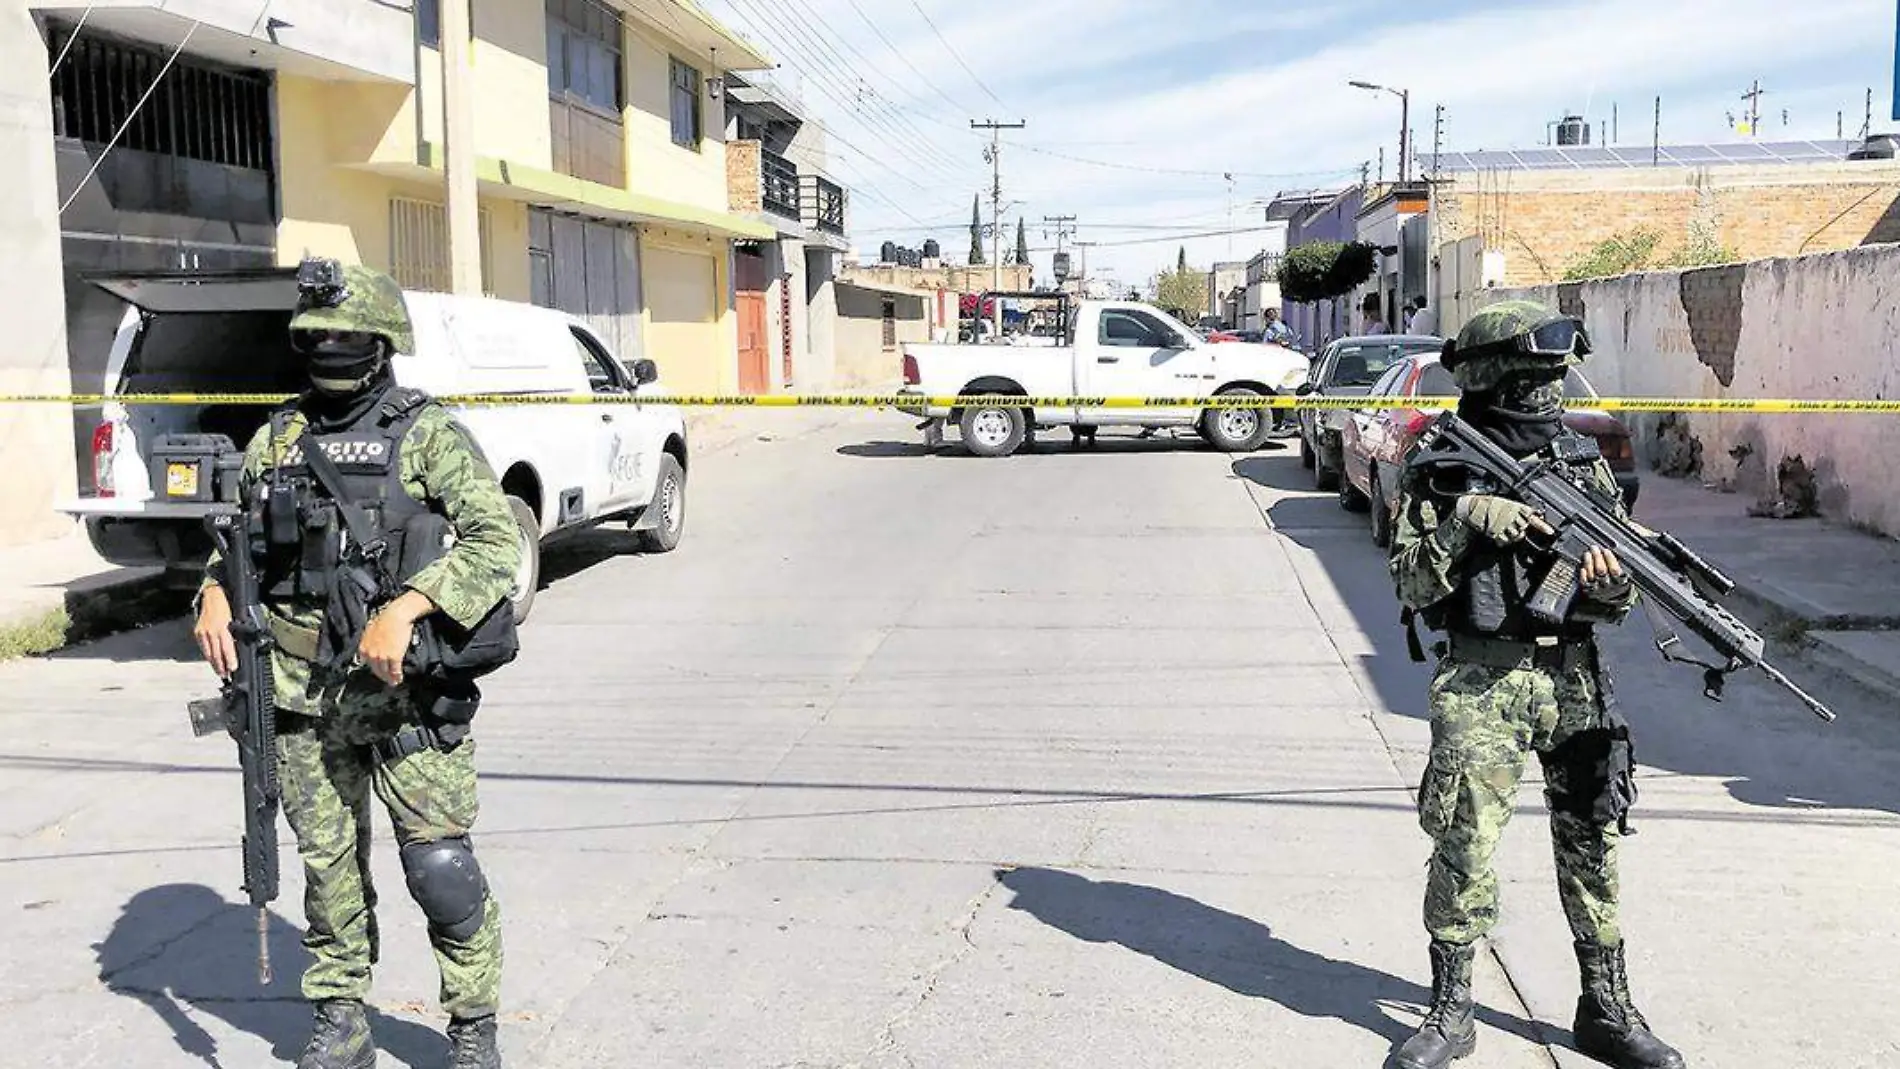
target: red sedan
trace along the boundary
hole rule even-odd
[[[1339,488],[1339,504],[1349,511],[1372,511],[1372,540],[1381,547],[1389,546],[1397,511],[1398,471],[1420,435],[1443,408],[1434,407],[1401,407],[1354,410],[1344,424],[1342,443],[1343,474]],[[1622,489],[1626,508],[1633,508],[1640,487],[1629,431],[1613,414],[1587,406],[1599,396],[1574,367],[1563,383],[1568,406],[1563,421],[1573,431],[1595,438]],[[1391,366],[1369,392],[1371,397],[1454,398],[1460,393],[1449,372],[1439,366],[1439,353],[1413,355]]]

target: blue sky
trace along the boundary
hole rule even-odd
[[[1384,148],[1388,174],[1395,173],[1400,101],[1345,85],[1353,78],[1409,89],[1420,158],[1430,152],[1434,106],[1444,104],[1446,150],[1535,147],[1548,137],[1546,124],[1571,111],[1605,123],[1617,106],[1620,144],[1649,144],[1654,98],[1661,95],[1664,143],[1743,140],[1729,119],[1746,111],[1740,95],[1760,79],[1764,139],[1832,139],[1840,110],[1850,137],[1861,127],[1866,90],[1874,89],[1874,130],[1889,130],[1897,0],[1578,0],[1566,3],[1154,0],[702,0],[703,6],[765,48],[781,66],[773,76],[834,132],[831,170],[853,190],[851,228],[860,252],[874,257],[883,239],[917,246],[934,236],[953,257],[967,253],[971,194],[988,189],[989,169],[969,119],[1027,120],[1028,129],[1004,134],[1005,218],[1028,217],[1032,248],[1049,247],[1044,215],[1077,215],[1083,240],[1102,242],[1089,261],[1134,284],[1171,264],[1184,243],[1194,264],[1247,256],[1258,244],[1253,234],[1178,240],[1173,235],[1228,229],[1259,221],[1258,203],[1279,191],[1345,185]],[[1038,276],[1048,277],[1049,253],[1037,251]]]

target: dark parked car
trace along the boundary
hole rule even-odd
[[[1298,392],[1303,396],[1340,397],[1364,396],[1392,365],[1414,354],[1442,352],[1444,339],[1426,335],[1371,335],[1342,338],[1331,343],[1312,361],[1308,381]],[[1342,435],[1349,412],[1339,409],[1304,409],[1298,411],[1301,463],[1314,471],[1315,487],[1322,490],[1336,489],[1340,484]]]
[[[1389,546],[1397,508],[1397,479],[1393,477],[1427,426],[1444,409],[1402,407],[1355,410],[1347,413],[1343,443],[1343,475],[1338,488],[1340,505],[1350,511],[1372,511],[1372,540],[1379,546]],[[1579,371],[1571,368],[1564,383],[1567,407],[1563,422],[1571,429],[1595,439],[1622,489],[1625,506],[1633,509],[1640,487],[1629,431],[1613,414],[1587,406],[1599,396]],[[1460,393],[1449,372],[1440,366],[1437,353],[1413,355],[1393,364],[1370,389],[1370,397],[1435,398],[1455,397]]]

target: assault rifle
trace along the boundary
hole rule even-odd
[[[1549,555],[1552,563],[1526,608],[1535,617],[1551,624],[1563,623],[1581,592],[1581,570],[1585,552],[1598,547],[1612,552],[1649,607],[1657,632],[1657,645],[1664,658],[1704,668],[1705,697],[1720,702],[1726,676],[1753,666],[1791,693],[1823,720],[1833,721],[1836,714],[1764,660],[1765,639],[1713,599],[1732,592],[1736,584],[1672,536],[1647,530],[1617,515],[1616,502],[1571,481],[1558,460],[1520,462],[1452,411],[1445,411],[1423,433],[1408,466],[1426,469],[1456,467],[1481,474],[1499,487],[1495,493],[1533,507],[1554,533],[1532,535],[1532,544]],[[1717,666],[1676,652],[1681,640],[1655,610],[1682,623],[1728,661]]]
[[[237,644],[237,666],[218,697],[189,702],[188,712],[195,735],[201,737],[224,729],[237,741],[242,781],[245,823],[242,841],[244,889],[257,913],[259,983],[268,984],[271,979],[268,939],[268,906],[279,894],[279,860],[276,822],[281,795],[277,774],[272,660],[273,638],[259,594],[249,519],[246,515],[215,514],[205,521],[219,552],[223,571],[221,583],[232,609],[231,629]]]

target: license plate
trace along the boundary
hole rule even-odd
[[[198,465],[190,463],[169,463],[167,467],[167,495],[177,497],[195,497],[198,493],[198,484],[199,476]]]

